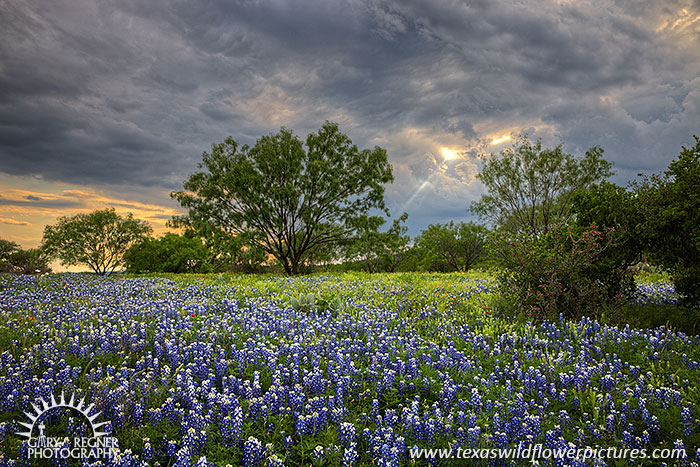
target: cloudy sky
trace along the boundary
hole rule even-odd
[[[203,152],[229,135],[244,144],[286,126],[302,137],[331,119],[361,147],[386,147],[396,180],[387,190],[387,201],[394,216],[407,211],[412,236],[430,223],[468,219],[467,208],[484,190],[474,178],[479,169],[477,154],[496,152],[509,145],[509,136],[525,132],[551,146],[562,142],[566,151],[580,155],[591,146],[600,145],[618,173],[612,181],[623,184],[641,173],[661,172],[700,129],[700,0],[486,0],[318,1],[0,0],[0,236],[29,247],[38,245],[44,225],[59,217],[111,206],[150,221],[162,233],[166,219],[180,211],[169,195],[194,170]]]

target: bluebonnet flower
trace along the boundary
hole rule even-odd
[[[342,445],[348,445],[355,442],[356,436],[356,429],[353,423],[343,422],[339,428],[339,436],[338,438]]]
[[[221,420],[221,441],[224,446],[235,446],[241,441],[242,435],[242,415],[238,417],[234,415],[234,417],[228,415]]]
[[[166,455],[169,457],[176,457],[178,452],[177,443],[173,440],[171,440],[167,442],[166,451]]]
[[[481,435],[481,429],[478,427],[472,427],[467,429],[467,445],[472,448],[478,445]]]
[[[283,449],[286,451],[290,450],[292,448],[293,444],[293,440],[291,436],[285,436],[283,440]]]
[[[689,436],[692,434],[693,426],[693,422],[691,414],[689,407],[683,407],[681,410],[681,420],[683,428],[683,432],[685,436]]]
[[[609,414],[608,416],[607,414],[605,421],[606,425],[606,430],[611,433],[615,431],[616,423],[616,419],[614,414]]]
[[[324,450],[322,446],[318,445],[313,451],[312,455],[313,459],[313,462],[314,466],[318,466],[322,465],[325,459],[325,455]]]
[[[144,445],[142,453],[142,458],[146,461],[151,461],[153,458],[153,449],[149,438],[144,438],[143,441]]]
[[[191,467],[191,453],[185,446],[177,451],[176,456],[174,467]]]
[[[345,448],[342,460],[343,467],[353,467],[359,456],[357,452],[357,447],[355,443],[351,443],[349,447]]]
[[[284,467],[284,464],[282,460],[275,453],[267,458],[267,466],[272,467]]]
[[[508,435],[506,433],[497,431],[494,435],[493,440],[495,446],[499,448],[505,448],[509,443]]]
[[[477,388],[472,388],[471,391],[471,397],[470,401],[472,406],[477,413],[481,411],[482,409],[482,400],[481,395],[478,390]]]
[[[244,444],[243,451],[243,462],[246,467],[255,467],[260,466],[263,460],[265,452],[263,446],[257,438],[251,436]]]

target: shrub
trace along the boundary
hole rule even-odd
[[[675,267],[671,274],[672,280],[676,290],[679,294],[680,298],[680,304],[689,310],[693,310],[697,316],[700,312],[700,265],[683,264],[679,262]]]
[[[50,272],[49,261],[45,254],[39,249],[17,249],[0,262],[0,272],[15,274],[41,274]]]
[[[182,273],[196,273],[211,272],[211,267],[208,262],[210,254],[199,238],[183,236],[170,233],[166,233],[163,237],[156,239],[149,238],[132,246],[124,254],[124,260],[128,272],[159,272]]]
[[[646,240],[637,227],[646,220],[639,200],[634,191],[606,182],[604,182],[579,192],[574,196],[572,209],[576,216],[575,224],[577,231],[582,232],[594,224],[610,230],[615,248],[608,248],[597,257],[588,275],[606,284],[608,297],[613,299],[616,294],[632,294],[634,282],[628,280],[630,274],[619,274],[620,271],[625,271],[638,265],[643,261],[643,253],[647,247]]]
[[[45,253],[40,249],[22,249],[17,243],[0,239],[0,273],[25,274],[40,274],[52,271],[49,267],[49,260]]]
[[[670,163],[668,169],[664,174],[646,179],[638,188],[638,194],[643,209],[644,221],[640,226],[641,234],[649,238],[649,256],[653,263],[671,270],[675,288],[680,297],[680,303],[687,308],[700,310],[700,228],[700,155],[700,138],[694,136],[695,146],[691,148],[683,147],[677,159]]]
[[[514,307],[516,311],[535,318],[554,319],[561,314],[569,318],[577,318],[583,316],[598,317],[607,306],[620,304],[626,294],[619,293],[609,297],[607,281],[617,281],[631,285],[621,287],[623,291],[633,290],[633,277],[622,268],[609,272],[609,278],[601,277],[595,265],[597,261],[607,249],[614,247],[612,230],[599,228],[594,225],[578,234],[574,228],[558,225],[545,234],[521,234],[518,238],[499,236],[494,249],[504,267],[499,275],[500,292]]]

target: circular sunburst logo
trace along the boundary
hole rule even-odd
[[[28,412],[24,412],[31,423],[18,422],[29,431],[18,431],[17,434],[31,439],[37,423],[42,416],[53,410],[63,408],[71,409],[79,413],[87,419],[90,424],[93,433],[93,437],[99,437],[107,435],[109,433],[97,430],[109,422],[96,422],[97,417],[102,413],[100,411],[90,416],[90,411],[94,408],[94,403],[86,406],[83,398],[76,403],[74,394],[71,394],[70,400],[66,401],[63,391],[58,402],[53,394],[49,403],[43,398],[39,399],[40,406],[31,403],[33,411]],[[40,436],[43,436],[43,427],[40,423]]]
[[[101,412],[91,413],[95,404],[86,405],[84,398],[77,401],[73,393],[68,400],[62,391],[59,399],[52,395],[50,401],[40,398],[37,404],[31,404],[33,410],[24,412],[29,421],[19,423],[27,431],[16,431],[17,435],[28,438],[28,458],[92,458],[113,457],[119,454],[117,439],[109,436],[108,432],[100,430],[109,422],[98,422],[97,419]],[[45,424],[44,419],[45,415],[57,409],[70,409],[78,413],[89,422],[92,433],[91,437],[48,437],[44,435]],[[37,430],[39,435],[34,435]]]

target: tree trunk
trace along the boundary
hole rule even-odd
[[[290,277],[293,273],[291,268],[287,257],[281,257],[280,260],[281,261],[286,274]]]

